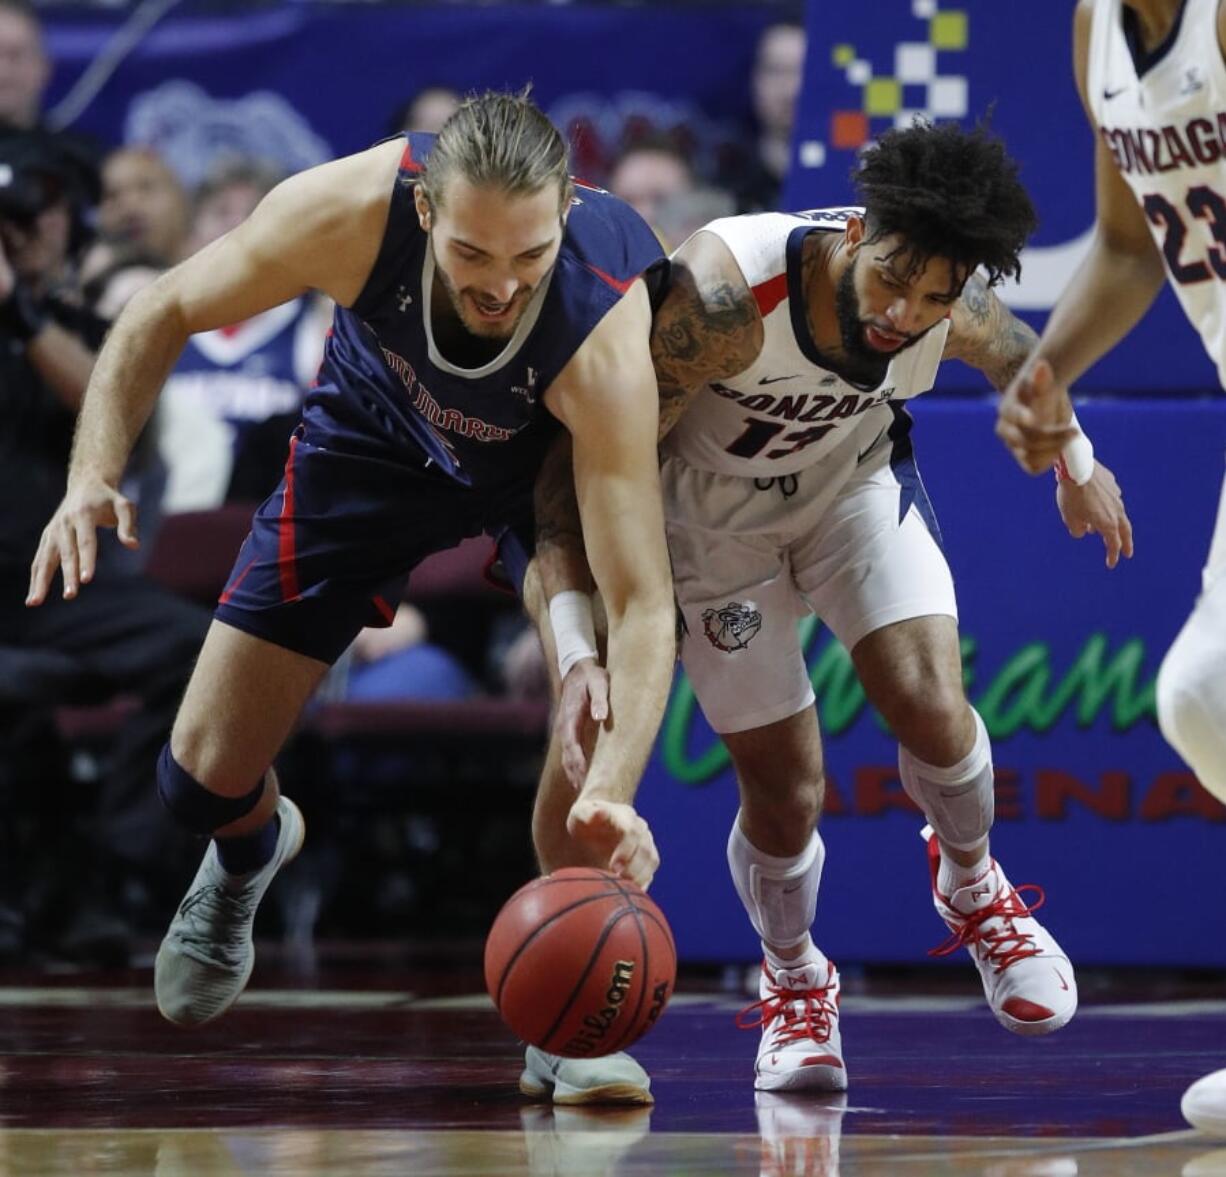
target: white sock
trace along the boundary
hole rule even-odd
[[[985,852],[975,864],[968,867],[956,863],[942,852],[937,877],[937,889],[943,896],[950,897],[958,890],[982,878],[991,867],[991,857]]]

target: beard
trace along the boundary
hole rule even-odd
[[[451,307],[463,328],[471,335],[486,341],[505,341],[511,338],[524,314],[535,290],[536,286],[520,286],[510,300],[505,317],[492,321],[481,318],[473,305],[474,300],[486,304],[495,302],[473,287],[458,288],[435,257],[435,271],[448,297]]]
[[[840,374],[855,384],[876,387],[884,380],[891,361],[895,356],[918,343],[931,328],[911,336],[898,348],[888,353],[877,351],[867,341],[865,331],[866,321],[861,318],[854,280],[858,256],[844,271],[836,287],[835,306],[841,341]]]

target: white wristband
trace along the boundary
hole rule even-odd
[[[1069,479],[1078,485],[1083,485],[1089,481],[1094,471],[1094,456],[1093,445],[1082,429],[1074,412],[1069,423],[1078,430],[1077,435],[1062,448],[1061,455],[1063,469]]]
[[[549,614],[555,642],[560,677],[564,679],[575,663],[585,658],[596,658],[597,654],[591,598],[589,594],[574,590],[567,590],[556,595],[549,601]]]

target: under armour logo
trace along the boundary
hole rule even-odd
[[[404,313],[408,307],[414,301],[412,296],[402,284],[398,289],[397,294],[397,301],[399,312]]]

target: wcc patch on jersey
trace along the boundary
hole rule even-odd
[[[762,627],[762,615],[749,604],[733,601],[717,609],[712,608],[704,611],[702,617],[705,636],[714,647],[724,652],[732,652],[745,648]]]

